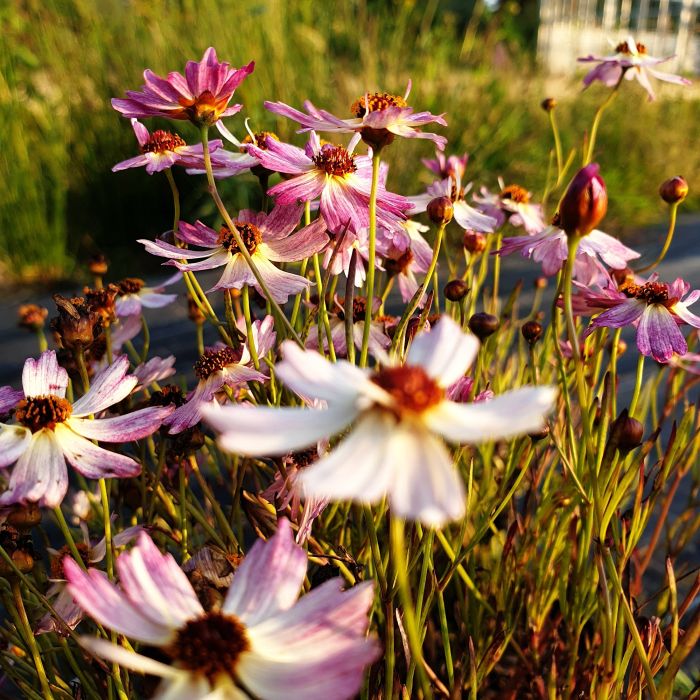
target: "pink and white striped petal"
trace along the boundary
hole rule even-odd
[[[55,351],[49,350],[42,353],[38,359],[28,358],[25,362],[22,377],[22,383],[25,397],[31,397],[46,395],[54,395],[64,398],[68,382],[68,373],[58,363]]]
[[[162,425],[164,420],[175,410],[173,406],[157,406],[140,409],[124,415],[110,418],[95,419],[69,418],[66,425],[77,434],[89,439],[113,443],[121,443],[140,439],[152,434]]]
[[[127,375],[129,367],[129,360],[126,355],[122,355],[95,377],[87,393],[73,404],[72,417],[82,417],[92,414],[96,414],[121,401],[129,395],[139,382],[136,377]]]

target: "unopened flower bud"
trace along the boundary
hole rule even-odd
[[[480,340],[484,340],[494,333],[495,333],[499,325],[498,317],[484,312],[474,313],[469,320],[468,325],[470,329]]]
[[[27,530],[40,524],[42,519],[42,513],[36,503],[29,503],[25,505],[14,505],[6,517],[6,523],[11,526],[21,530]]]
[[[485,235],[481,232],[470,230],[466,230],[463,237],[463,246],[469,253],[476,254],[483,252],[485,250],[487,241]]]
[[[688,185],[686,180],[681,176],[675,176],[662,183],[659,190],[660,195],[663,200],[670,204],[674,204],[682,202],[686,197],[688,193]]]
[[[580,170],[571,181],[561,202],[558,213],[558,225],[569,235],[583,236],[588,234],[600,223],[607,211],[608,200],[605,184],[599,173],[600,169],[598,163],[591,163]]]
[[[616,448],[623,452],[627,452],[639,446],[642,442],[644,429],[642,423],[635,419],[629,416],[628,410],[625,408],[613,423],[611,429],[609,441],[611,446]]]
[[[58,310],[58,316],[51,320],[51,328],[56,334],[58,340],[63,348],[73,350],[85,349],[92,345],[102,332],[102,325],[100,314],[92,309],[85,298],[79,297],[68,299],[56,293],[53,297]]]
[[[625,353],[627,349],[627,344],[621,337],[617,342],[617,353],[618,357]],[[606,343],[606,350],[610,353],[612,353],[613,347],[613,341],[612,339]]]
[[[427,213],[432,222],[438,225],[446,225],[452,220],[453,214],[453,203],[449,197],[439,197],[430,201],[427,206]]]
[[[536,432],[530,433],[527,435],[535,442],[542,440],[549,436],[550,430],[549,426],[545,424],[541,430]]]
[[[46,319],[48,315],[48,309],[34,304],[26,304],[20,306],[18,310],[18,325],[29,330],[34,331],[40,330],[44,327]]]
[[[544,276],[540,276],[535,279],[534,284],[535,289],[538,289],[542,290],[546,288],[548,284],[548,278]]]
[[[90,257],[87,264],[89,270],[92,275],[99,276],[104,276],[108,270],[109,261],[102,253],[98,253]]]
[[[542,337],[543,331],[542,325],[536,321],[532,320],[527,322],[522,326],[521,331],[523,336],[528,343],[528,344],[533,345]]]
[[[540,105],[543,110],[547,112],[551,112],[557,106],[557,102],[554,98],[548,97],[543,100]]]
[[[85,287],[83,291],[85,299],[91,309],[99,314],[103,327],[109,326],[111,322],[116,319],[116,299],[121,289],[116,285],[111,283],[104,287],[93,289]]]
[[[191,321],[198,325],[202,325],[205,321],[205,317],[204,314],[200,308],[196,303],[193,297],[189,293],[187,297],[188,305],[188,316]]]
[[[445,297],[450,301],[455,302],[461,301],[468,293],[470,288],[464,280],[459,279],[455,279],[450,281],[445,285],[444,290]]]

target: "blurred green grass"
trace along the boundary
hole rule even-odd
[[[109,98],[140,86],[146,66],[160,73],[182,69],[187,59],[199,59],[206,46],[215,45],[220,58],[238,66],[254,58],[257,68],[236,95],[246,108],[227,123],[240,136],[246,116],[255,129],[271,128],[284,138],[294,138],[294,125],[264,112],[264,99],[282,100],[298,107],[305,98],[341,114],[368,88],[402,93],[409,77],[413,80],[412,104],[421,109],[448,113],[449,152],[470,152],[468,178],[495,188],[498,174],[540,193],[544,186],[551,142],[546,115],[538,105],[552,87],[536,72],[532,55],[533,17],[517,15],[518,5],[512,3],[491,14],[484,6],[437,0],[418,2],[366,0],[320,3],[309,0],[254,0],[248,3],[218,0],[25,0],[0,6],[0,117],[4,126],[0,133],[0,272],[5,280],[54,278],[73,274],[77,261],[100,248],[123,269],[144,257],[134,239],[166,230],[172,220],[166,179],[141,172],[110,173],[111,165],[136,153],[131,127],[110,108]],[[698,104],[677,88],[661,90],[663,98],[649,106],[637,84],[628,85],[606,115],[599,137],[597,154],[610,190],[611,206],[607,229],[619,233],[662,218],[664,209],[657,195],[658,184],[668,176],[682,173],[693,187],[700,173],[699,135]],[[556,82],[557,113],[565,148],[577,146],[605,92],[595,87],[583,94],[575,77]],[[389,149],[391,188],[406,194],[416,193],[428,179],[417,159],[433,154],[429,143],[403,140]],[[185,217],[211,213],[200,181],[178,176],[183,192]],[[226,183],[224,190],[233,208],[246,204],[252,188],[246,178]],[[176,125],[184,137],[196,137],[187,124]],[[698,195],[691,195],[688,207],[700,206]]]

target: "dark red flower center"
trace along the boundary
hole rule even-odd
[[[318,460],[318,452],[317,448],[313,447],[305,450],[292,453],[291,457],[296,467],[302,469],[308,466],[312,463]]]
[[[201,617],[188,621],[178,632],[175,640],[166,651],[180,667],[192,672],[202,674],[212,681],[222,674],[233,676],[239,657],[251,648],[245,627],[241,621],[234,616],[212,611]]]
[[[618,44],[615,50],[617,54],[620,53],[630,55],[631,53],[628,43],[626,41]],[[647,47],[642,43],[636,41],[636,49],[639,54],[643,55],[647,53]]]
[[[410,248],[409,247],[398,259],[385,259],[384,266],[387,272],[390,276],[406,272],[415,258]]]
[[[522,187],[518,185],[509,185],[502,190],[501,195],[501,199],[508,200],[518,203],[528,203],[530,200],[530,193]]]
[[[50,564],[51,568],[51,577],[54,579],[66,579],[63,567],[63,561],[66,556],[72,557],[71,549],[68,545],[64,545],[56,554],[52,556]],[[74,543],[77,549],[83,563],[87,567],[89,563],[89,547],[84,543]]]
[[[237,363],[241,357],[241,353],[228,346],[218,349],[209,349],[197,360],[194,366],[194,370],[197,377],[202,380],[205,380],[215,372],[219,371],[230,365]]]
[[[350,111],[355,117],[360,118],[369,112],[381,111],[391,107],[407,107],[407,103],[403,97],[386,93],[373,93],[360,97],[351,104]]]
[[[455,182],[451,186],[450,194],[450,198],[453,203],[464,199],[464,188],[458,188]]]
[[[403,366],[401,367],[386,368],[370,377],[372,381],[390,394],[395,401],[399,411],[407,411],[415,413],[420,413],[440,403],[444,398],[445,394],[443,389],[419,366]]]
[[[642,285],[638,285],[628,279],[622,282],[618,289],[628,297],[644,301],[648,304],[661,304],[667,307],[671,307],[678,302],[678,298],[669,298],[669,290],[666,284],[655,282],[648,282]]]
[[[119,289],[120,295],[137,294],[145,285],[144,280],[137,278],[126,278],[116,283]]]
[[[65,422],[70,416],[72,412],[72,406],[66,399],[53,395],[41,395],[24,399],[19,402],[16,409],[15,419],[34,433],[46,428],[54,431],[56,424]]]
[[[313,159],[316,166],[320,169],[325,171],[329,175],[342,177],[355,172],[357,168],[353,157],[344,147],[328,144],[323,146],[317,155]]]
[[[246,248],[251,255],[256,251],[257,247],[262,241],[262,237],[258,228],[253,224],[236,221],[235,225]],[[217,241],[223,247],[233,255],[241,251],[235,239],[234,235],[228,227],[225,226],[220,229]]]
[[[141,150],[144,154],[148,152],[155,153],[160,153],[168,151],[173,151],[179,147],[186,146],[186,142],[176,133],[173,133],[162,130],[156,130],[151,134],[149,139],[145,144],[141,146]]]
[[[253,144],[262,150],[267,150],[266,139],[269,138],[279,141],[278,135],[273,132],[264,131],[254,133],[254,140],[249,133],[242,141],[243,146],[239,150],[244,153],[247,152],[246,145],[249,144]]]

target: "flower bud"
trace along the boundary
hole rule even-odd
[[[571,181],[561,201],[558,213],[558,225],[569,235],[585,236],[597,226],[606,214],[608,201],[605,184],[599,173],[600,169],[598,163],[591,163],[580,170]]]
[[[99,276],[104,276],[108,270],[109,261],[102,253],[98,253],[90,257],[87,264],[89,270],[92,275]]]
[[[58,340],[63,348],[71,350],[85,349],[92,345],[102,332],[102,325],[100,314],[92,309],[85,298],[79,297],[68,299],[56,293],[53,297],[58,310],[58,316],[51,320],[51,329],[56,333]]]
[[[205,317],[199,306],[196,303],[193,297],[189,293],[187,297],[188,305],[188,316],[191,321],[198,325],[202,325],[205,321]]]
[[[499,325],[498,317],[484,312],[474,313],[469,320],[468,325],[470,329],[480,340],[484,340],[494,333],[495,333]]]
[[[483,233],[471,230],[466,230],[463,237],[463,246],[469,253],[476,254],[483,252],[486,247],[487,242],[486,237]]]
[[[430,201],[427,206],[427,213],[432,222],[438,225],[446,225],[452,220],[453,214],[453,203],[449,197],[439,197]]]
[[[542,109],[546,112],[550,112],[555,109],[557,105],[557,101],[552,97],[548,97],[543,100],[540,105]]]
[[[534,345],[542,336],[543,332],[543,326],[536,321],[532,320],[525,323],[521,329],[521,333],[530,346]]]
[[[529,433],[528,435],[534,443],[544,439],[549,436],[550,430],[549,426],[545,424],[541,430],[533,433]]]
[[[627,349],[627,344],[624,339],[620,338],[617,343],[617,353],[618,357],[625,353]],[[613,350],[613,341],[611,338],[606,344],[606,350],[611,354]]]
[[[548,284],[548,278],[544,276],[540,276],[535,279],[534,284],[535,289],[538,289],[542,290],[546,288]]]
[[[642,423],[635,419],[629,416],[628,410],[625,408],[614,422],[611,427],[609,442],[611,446],[618,449],[622,452],[627,452],[639,446],[642,442],[644,430]]]
[[[36,503],[28,503],[25,505],[13,505],[6,517],[6,523],[11,526],[20,530],[27,530],[40,524],[42,519],[42,513]]]
[[[23,328],[33,331],[41,330],[45,324],[45,320],[48,315],[48,309],[34,304],[24,304],[19,307],[18,312],[18,325]]]
[[[460,279],[455,279],[450,281],[445,285],[444,290],[445,297],[450,301],[455,302],[461,301],[468,293],[470,289],[466,282]]]
[[[688,193],[688,185],[686,180],[681,176],[676,176],[665,181],[660,187],[659,192],[662,199],[669,204],[676,204],[682,202],[686,197]]]

